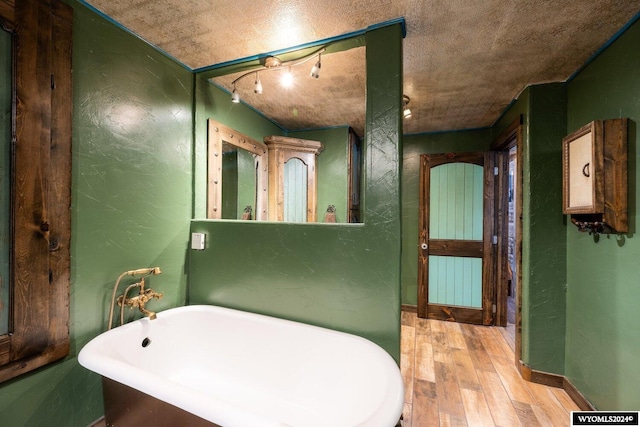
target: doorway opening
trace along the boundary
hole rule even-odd
[[[507,300],[507,318],[506,335],[507,341],[514,350],[515,348],[515,330],[517,306],[518,274],[519,269],[516,257],[516,244],[517,240],[516,225],[516,202],[518,189],[516,185],[517,155],[517,146],[514,146],[509,149],[508,168],[508,188],[507,243],[507,257],[508,277]]]
[[[497,199],[497,230],[502,247],[498,252],[497,266],[497,290],[498,312],[496,326],[502,327],[501,331],[510,346],[514,349],[515,357],[515,363],[519,364],[521,356],[521,342],[522,320],[521,312],[522,302],[522,261],[522,210],[523,206],[522,191],[522,125],[523,117],[519,116],[491,144],[491,151],[497,151],[500,181]]]

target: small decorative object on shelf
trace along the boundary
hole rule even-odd
[[[601,120],[594,121],[584,126],[563,139],[563,213],[571,215],[571,222],[577,226],[580,231],[587,231],[592,234],[628,233],[627,189],[627,118],[621,119]]]

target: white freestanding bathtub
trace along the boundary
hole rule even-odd
[[[200,418],[209,425],[228,427],[394,427],[401,416],[404,395],[401,375],[397,364],[382,348],[363,338],[348,334],[285,320],[213,306],[187,306],[159,312],[155,320],[141,319],[101,334],[88,343],[78,356],[81,365],[109,379],[108,384],[120,384]],[[134,404],[129,397],[122,397],[130,413],[136,406],[149,413],[148,403]],[[105,396],[105,414],[109,424],[109,401]],[[114,396],[125,396],[119,390]]]

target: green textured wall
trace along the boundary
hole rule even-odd
[[[638,304],[640,300],[640,242],[636,236],[639,216],[637,204],[640,178],[637,171],[639,134],[637,125],[640,119],[640,21],[636,21],[634,25],[568,84],[568,133],[593,120],[623,117],[629,117],[629,205],[630,233],[620,236],[602,236],[597,240],[585,233],[580,233],[571,225],[567,225],[567,313],[565,374],[574,385],[600,410],[638,410],[640,406],[640,335],[638,331]]]
[[[562,213],[562,179],[561,140],[566,134],[566,85],[562,83],[530,87],[529,145],[525,149],[525,155],[528,160],[528,169],[523,177],[529,184],[524,189],[526,216],[523,227],[527,229],[527,248],[527,264],[523,266],[523,274],[527,274],[527,279],[523,279],[523,293],[527,295],[527,317],[529,342],[522,359],[534,369],[559,374],[564,373],[564,354],[566,293],[566,246],[564,217]]]
[[[76,357],[82,345],[105,329],[111,288],[118,275],[125,270],[158,265],[163,269],[163,275],[150,278],[149,285],[166,294],[161,301],[154,301],[150,308],[159,310],[184,304],[186,291],[184,268],[192,203],[192,74],[139,40],[115,27],[73,0],[68,0],[74,8],[74,27],[73,68],[74,72],[71,282],[70,309],[71,355],[63,361],[0,385],[0,425],[5,426],[85,426],[102,415],[102,395],[99,377],[78,365]]]
[[[364,224],[354,225],[264,223],[211,221],[197,220],[192,222],[192,231],[207,233],[209,242],[206,251],[190,251],[189,303],[210,303],[273,315],[354,333],[370,339],[383,347],[399,361],[400,297],[400,243],[401,237],[400,204],[401,136],[400,104],[402,81],[402,36],[400,26],[396,25],[367,32],[367,108],[365,154]]]
[[[464,131],[411,135],[403,137],[402,194],[402,304],[417,305],[418,233],[419,183],[420,155],[453,152],[465,152],[484,151],[489,148],[491,141],[491,129],[486,129]]]
[[[340,127],[342,128],[323,129],[299,132],[289,132],[288,136],[292,137],[319,141],[323,143],[324,149],[317,158],[318,177],[317,212],[317,220],[322,223],[328,205],[336,205],[336,222],[347,222],[348,212],[348,172],[349,136],[348,127]]]
[[[566,85],[562,83],[529,86],[492,129],[495,138],[512,122],[523,114],[523,165],[522,288],[522,360],[533,369],[560,374],[564,373],[566,255],[565,228],[562,212],[562,182],[561,143],[566,131]]]

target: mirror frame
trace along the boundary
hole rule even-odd
[[[256,193],[254,211],[256,220],[266,220],[268,216],[267,206],[268,200],[268,163],[267,148],[265,144],[212,119],[208,119],[208,165],[207,178],[208,182],[207,189],[207,219],[222,219],[222,179],[222,169],[223,144],[226,143],[247,151],[253,154],[256,163]]]

